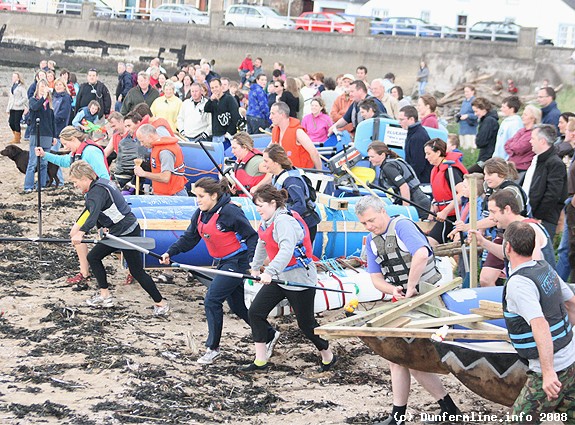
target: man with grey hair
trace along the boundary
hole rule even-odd
[[[211,113],[205,111],[205,106],[208,100],[203,96],[201,88],[198,83],[192,83],[191,88],[191,98],[185,100],[182,105],[178,116],[177,125],[179,131],[187,138],[191,141],[202,140],[208,140],[212,133],[212,117]]]
[[[288,105],[284,102],[279,101],[273,104],[270,109],[270,119],[273,124],[271,142],[278,144],[283,147],[295,167],[302,168],[315,168],[321,171],[322,167],[319,152],[310,138],[301,126],[299,120],[290,116],[290,110]]]
[[[387,111],[387,114],[393,118],[393,119],[397,119],[399,115],[399,105],[398,100],[389,94],[386,90],[382,78],[375,78],[371,83],[370,87],[372,95],[379,100],[383,104]]]
[[[135,106],[141,103],[145,103],[149,106],[160,96],[158,90],[150,85],[150,76],[145,72],[142,71],[138,73],[137,85],[129,90],[123,102],[120,112],[124,115],[133,110]]]
[[[392,295],[397,299],[411,297],[417,294],[419,281],[424,281],[433,284],[437,283],[441,276],[435,266],[435,258],[426,236],[410,219],[402,216],[390,217],[381,198],[374,196],[365,196],[356,203],[355,211],[359,220],[370,233],[366,239],[367,268],[374,286],[384,293]],[[460,413],[436,374],[414,370],[389,362],[391,375],[393,398],[393,407],[390,416],[382,423],[386,425],[400,425],[405,423],[405,416],[410,389],[411,375],[436,399],[441,409],[440,415],[455,415]]]
[[[567,198],[567,177],[566,168],[560,157],[556,153],[553,145],[556,139],[555,126],[548,124],[541,124],[535,126],[532,132],[530,141],[535,155],[530,166],[525,174],[521,183],[523,189],[528,196],[534,218],[539,219],[553,241],[564,200]]]
[[[143,146],[151,150],[150,159],[151,172],[144,171],[141,166],[134,166],[134,174],[139,177],[146,178],[152,181],[152,187],[155,195],[176,196],[189,196],[186,189],[187,179],[185,176],[185,167],[183,153],[177,138],[168,136],[163,138],[158,134],[155,127],[150,124],[143,124],[136,132],[136,136]]]

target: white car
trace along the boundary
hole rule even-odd
[[[209,16],[205,13],[200,11],[195,7],[189,5],[179,4],[162,4],[162,5],[151,10],[150,19],[153,21],[163,22],[186,23],[205,25],[209,25]]]
[[[273,8],[262,6],[240,5],[231,5],[226,9],[224,21],[227,26],[232,26],[258,28],[285,29],[294,29],[295,26],[293,21],[287,17],[281,15]]]

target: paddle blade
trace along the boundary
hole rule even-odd
[[[122,237],[121,239],[111,240],[113,239],[103,238],[97,242],[117,249],[129,250],[133,250],[133,248],[125,244],[121,241],[125,241],[133,244],[145,249],[150,250],[155,249],[155,239],[147,237]]]

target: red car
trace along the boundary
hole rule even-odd
[[[348,21],[339,15],[328,12],[304,12],[296,19],[296,23],[295,25],[297,30],[303,30],[319,32],[337,32],[350,34],[354,32],[354,24]]]
[[[0,0],[0,10],[15,11],[21,12],[25,12],[27,11],[27,7],[26,5],[21,3],[17,0]]]

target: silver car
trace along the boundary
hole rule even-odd
[[[153,21],[167,22],[182,23],[188,23],[204,25],[209,25],[209,18],[207,14],[198,10],[197,8],[189,5],[177,4],[162,4],[162,5],[151,10],[150,19]]]
[[[232,26],[258,28],[287,29],[295,29],[294,21],[285,16],[280,15],[275,9],[269,7],[245,5],[231,5],[226,9],[224,21],[227,26]]]

